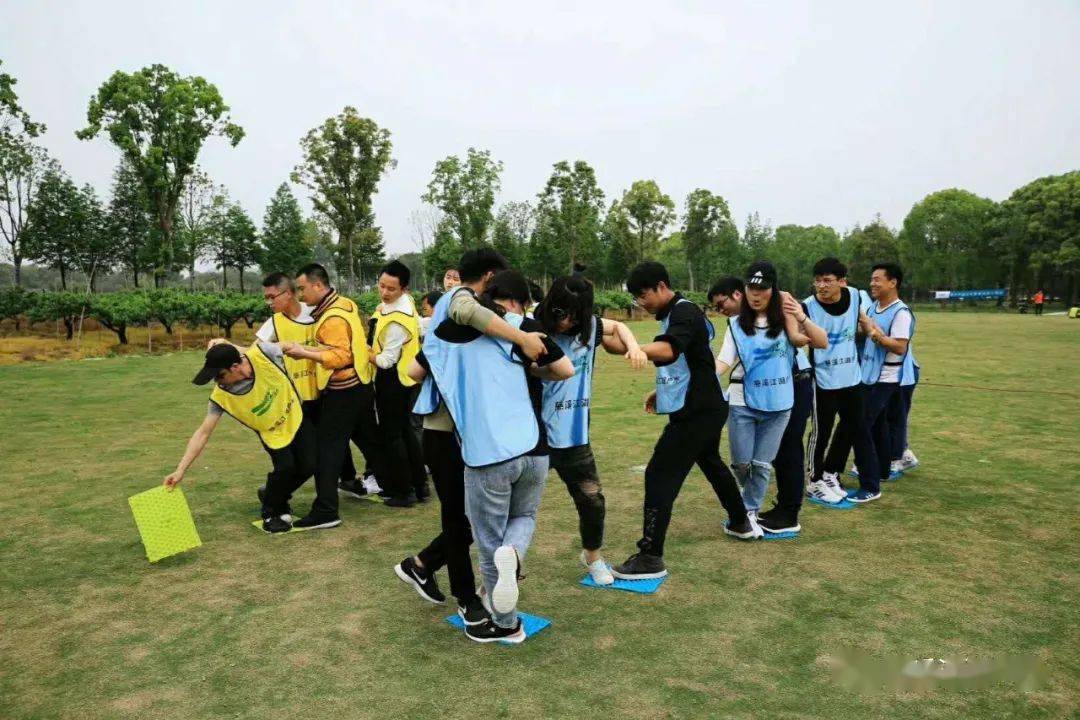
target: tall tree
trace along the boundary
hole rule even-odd
[[[758,212],[748,215],[742,238],[742,242],[746,256],[750,262],[767,259],[771,254],[772,247],[775,237],[773,229],[769,221],[762,221]]]
[[[18,96],[14,89],[18,79],[0,70],[0,138],[31,138],[36,137],[45,130],[45,125],[31,121],[29,114],[19,104]]]
[[[432,280],[438,284],[447,268],[457,267],[463,251],[462,247],[453,230],[449,218],[444,216],[436,229],[433,241],[424,252],[424,265],[433,276]]]
[[[422,199],[438,208],[446,215],[458,240],[465,249],[472,248],[488,242],[488,235],[494,219],[493,212],[495,197],[501,188],[500,176],[503,168],[502,162],[493,160],[489,150],[480,151],[470,147],[463,162],[458,156],[450,156],[436,163],[428,188]]]
[[[308,132],[300,142],[304,158],[291,175],[292,181],[311,189],[314,209],[329,220],[338,232],[339,244],[345,250],[350,290],[354,289],[356,261],[354,243],[359,231],[372,228],[374,224],[372,199],[382,174],[389,168],[397,167],[391,155],[392,147],[389,130],[379,127],[372,119],[360,117],[355,108],[347,106],[339,116],[329,118],[319,127]]]
[[[194,290],[197,262],[212,250],[213,243],[211,223],[216,219],[215,213],[223,211],[227,202],[227,193],[224,186],[214,186],[210,178],[200,167],[196,166],[184,180],[183,189],[178,209],[177,254],[186,266],[188,272],[189,288]]]
[[[994,284],[999,280],[999,261],[990,250],[989,228],[996,205],[993,201],[959,189],[947,189],[930,194],[911,208],[898,235],[899,252],[905,271],[905,284],[911,284],[913,289],[957,289]]]
[[[139,274],[148,272],[154,267],[148,255],[152,221],[144,188],[137,174],[126,160],[121,160],[113,174],[112,196],[109,205],[106,224],[108,232],[116,246],[118,260],[131,272],[134,286],[139,288]]]
[[[79,206],[81,201],[79,190],[71,180],[58,168],[50,168],[43,175],[36,194],[28,210],[24,238],[26,258],[58,271],[60,276],[61,288],[66,291],[69,273],[79,265]]]
[[[281,271],[291,274],[304,265],[312,261],[312,246],[306,242],[304,222],[299,204],[286,183],[281,183],[271,200],[264,215],[262,232],[260,238],[263,252],[261,260],[262,270],[267,273]]]
[[[601,226],[600,238],[605,257],[604,280],[610,285],[622,287],[626,279],[629,270],[635,263],[629,252],[633,245],[629,218],[625,209],[619,200],[612,200]]]
[[[849,276],[855,286],[868,284],[873,265],[882,262],[899,262],[899,251],[895,233],[882,219],[879,213],[872,222],[864,227],[858,225],[846,234],[841,245],[841,253],[848,266]]]
[[[721,254],[730,255],[738,250],[738,231],[733,222],[728,204],[724,198],[700,187],[690,192],[686,199],[686,206],[681,233],[682,241],[685,251],[689,290],[696,290],[697,279],[695,270],[703,271],[704,277],[711,271],[717,256]]]
[[[421,207],[411,212],[409,216],[409,222],[411,237],[414,244],[420,251],[419,275],[422,279],[422,287],[433,287],[436,283],[435,275],[441,273],[443,269],[439,268],[429,267],[427,263],[428,249],[435,241],[435,236],[443,217],[442,213],[435,207],[425,202]]]
[[[661,191],[654,180],[640,180],[634,182],[629,190],[625,191],[620,202],[628,220],[630,233],[628,239],[630,244],[626,249],[627,258],[634,264],[657,256],[660,237],[675,218],[674,201]]]
[[[16,287],[22,284],[21,268],[25,254],[23,234],[27,223],[27,212],[36,195],[39,184],[45,172],[50,169],[58,169],[54,161],[50,160],[44,149],[32,143],[26,137],[0,133],[0,233],[7,246],[7,253],[13,264],[13,280]]]
[[[75,238],[75,258],[87,281],[87,292],[95,292],[97,275],[109,271],[119,258],[119,247],[107,230],[107,217],[94,188],[87,183],[78,192],[71,216],[72,232]]]
[[[175,247],[174,222],[185,179],[193,170],[202,144],[209,136],[224,136],[234,147],[244,136],[243,129],[230,121],[227,107],[216,87],[201,77],[181,77],[163,65],[156,64],[130,74],[117,70],[89,102],[86,127],[75,134],[81,139],[90,139],[105,131],[142,180],[158,228],[159,255],[155,263],[155,284],[163,285],[166,274],[174,264]]]
[[[575,262],[587,265],[591,276],[602,274],[603,254],[600,239],[600,232],[605,203],[604,193],[598,186],[594,170],[588,163],[578,160],[572,164],[564,160],[554,164],[552,173],[538,198],[535,240],[542,251],[537,253],[542,259],[544,269],[571,271]]]
[[[227,268],[231,267],[237,270],[239,278],[239,290],[244,293],[244,270],[259,263],[256,227],[242,207],[236,203],[230,203],[222,210],[217,220],[220,224],[218,229],[220,246],[218,253],[218,261],[223,273],[223,286]]]
[[[812,292],[813,267],[816,262],[826,257],[839,257],[841,253],[841,238],[835,229],[821,225],[810,226],[782,225],[776,228],[772,248],[770,253],[777,270],[781,287],[795,294],[800,298]],[[861,280],[857,282],[853,281],[854,286],[865,287],[865,281]]]
[[[533,234],[536,225],[535,212],[529,203],[512,201],[501,206],[496,217],[492,238],[492,246],[504,256],[510,265],[515,268],[523,268],[527,255],[529,241]]]
[[[350,255],[346,246],[339,244],[335,253],[335,262],[338,268],[339,275],[346,275],[360,281],[358,287],[366,287],[369,281],[374,281],[376,271],[385,264],[386,258],[381,229],[377,227],[369,227],[358,231],[351,244],[352,250],[352,266],[349,265]]]

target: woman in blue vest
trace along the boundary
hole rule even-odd
[[[777,288],[776,270],[771,263],[760,261],[749,266],[746,274],[744,295],[738,318],[729,323],[717,365],[719,375],[731,371],[729,390],[730,417],[728,433],[732,457],[732,468],[742,487],[742,498],[758,538],[763,534],[757,527],[756,515],[764,499],[774,460],[794,402],[794,379],[792,371],[795,348],[809,344],[817,349],[827,347],[826,334],[808,318],[798,302]]]
[[[581,275],[557,278],[536,310],[536,317],[545,331],[570,359],[576,371],[569,380],[543,382],[542,419],[547,431],[551,465],[565,484],[577,509],[582,547],[581,560],[596,583],[602,585],[612,584],[615,580],[601,554],[605,516],[605,501],[589,438],[591,392],[596,349],[601,345],[609,353],[623,355],[634,369],[643,369],[648,361],[631,332],[623,323],[594,316],[593,285]]]

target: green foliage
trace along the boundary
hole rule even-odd
[[[0,71],[0,138],[11,138],[19,136],[35,137],[45,131],[45,125],[33,122],[30,117],[20,105],[14,88],[18,81],[11,75]]]
[[[473,248],[488,242],[488,234],[493,222],[493,210],[495,198],[501,187],[500,180],[503,164],[492,159],[490,151],[480,151],[470,147],[463,162],[458,156],[449,156],[436,163],[428,188],[422,199],[441,210],[449,222],[458,242],[466,249]]]
[[[439,285],[446,268],[457,267],[463,251],[450,226],[448,219],[443,218],[436,230],[433,243],[427,247],[423,255],[425,267]]]
[[[80,194],[74,183],[59,168],[50,168],[43,176],[36,195],[27,212],[27,226],[23,241],[27,258],[59,271],[62,289],[67,289],[67,278],[69,271],[79,265],[80,234],[84,230]]]
[[[997,286],[1003,279],[1000,262],[991,251],[989,229],[996,207],[995,202],[960,189],[949,189],[932,193],[913,206],[904,221],[898,239],[900,259],[905,270],[905,283],[921,289],[971,289]]]
[[[340,249],[344,253],[350,288],[356,287],[355,269],[357,265],[354,243],[358,238],[358,231],[374,227],[372,199],[382,174],[389,168],[397,167],[391,155],[392,147],[389,130],[379,127],[372,119],[360,117],[355,108],[348,106],[338,116],[329,118],[319,127],[308,132],[300,142],[304,158],[291,174],[291,180],[312,190],[312,202],[316,211],[331,222],[338,232]]]
[[[351,243],[344,245],[340,244],[335,248],[334,263],[339,276],[353,278],[355,283],[360,287],[375,283],[377,271],[386,263],[385,252],[381,229],[377,227],[370,227],[359,230]],[[351,247],[352,264],[349,263]]]
[[[101,293],[89,296],[89,314],[97,320],[100,324],[116,333],[120,344],[128,344],[126,331],[129,326],[147,322],[151,315],[151,303],[146,293],[135,291],[131,292]]]
[[[594,304],[597,310],[601,313],[608,310],[624,311],[629,312],[633,306],[633,300],[630,294],[624,291],[614,290],[602,290],[598,289],[594,291]]]
[[[88,140],[104,132],[132,166],[144,185],[151,209],[159,230],[158,256],[155,260],[155,276],[159,283],[175,262],[174,227],[175,215],[186,177],[192,172],[203,143],[209,136],[224,136],[234,147],[244,136],[243,129],[230,121],[227,107],[216,87],[201,77],[181,77],[163,65],[156,64],[132,73],[117,71],[99,89],[89,102],[86,127],[76,133],[80,139]]]
[[[658,244],[663,232],[675,219],[674,203],[669,196],[661,192],[656,182],[652,180],[640,180],[634,182],[629,190],[625,191],[620,201],[628,226],[628,232],[620,237],[620,242],[624,244],[623,253],[631,266],[646,260],[655,258],[658,251]]]
[[[112,197],[108,207],[106,222],[108,235],[115,248],[115,257],[131,272],[135,287],[139,286],[139,274],[149,272],[153,267],[153,258],[150,246],[153,225],[146,191],[136,171],[128,161],[122,160],[113,173]]]
[[[23,316],[27,314],[33,304],[33,299],[30,293],[18,286],[0,287],[0,319],[10,319],[14,321],[16,330],[18,330]]]
[[[533,237],[536,223],[536,213],[528,202],[509,202],[501,207],[496,218],[492,238],[492,246],[503,255],[512,267],[530,270],[528,265],[529,241]],[[533,276],[538,274],[532,271]]]
[[[841,258],[848,265],[848,275],[852,284],[858,287],[867,287],[873,265],[882,262],[899,262],[899,249],[895,233],[890,229],[878,215],[870,224],[864,227],[857,225],[843,238],[841,249]]]
[[[0,132],[0,234],[7,246],[7,253],[13,264],[15,285],[21,284],[21,268],[25,253],[25,242],[24,231],[27,225],[28,211],[34,199],[43,176],[50,169],[59,169],[43,148],[32,143],[28,138]]]
[[[539,205],[536,212],[535,227],[529,252],[528,270],[534,277],[549,274],[558,275],[571,272],[574,262],[586,264],[586,277],[597,279],[603,276],[605,255],[600,235],[602,214],[604,210],[604,193],[598,186],[593,168],[585,162],[578,160],[571,166],[566,160],[556,163],[543,191],[539,195]]]
[[[839,257],[841,253],[841,238],[834,228],[821,225],[808,227],[795,225],[782,225],[776,228],[774,239],[769,255],[777,268],[780,287],[801,298],[811,294],[813,278],[812,270],[815,263],[824,257]],[[852,284],[864,289],[869,284],[865,278],[852,276]],[[733,274],[741,275],[742,266],[733,270]]]
[[[260,264],[264,273],[280,271],[291,274],[313,260],[313,248],[306,237],[304,222],[299,204],[286,183],[282,183],[276,191],[265,212],[260,240],[262,248]]]
[[[722,197],[700,187],[688,194],[681,233],[683,242],[688,278],[688,287],[693,289],[700,283],[708,284],[712,276],[719,276],[726,267],[728,272],[734,272],[733,268],[741,264],[742,258],[737,227],[732,220],[728,202]]]

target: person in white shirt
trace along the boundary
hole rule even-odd
[[[372,363],[376,366],[375,389],[380,432],[384,445],[378,475],[386,505],[393,507],[408,507],[418,501],[426,501],[430,495],[421,447],[412,427],[411,418],[416,383],[405,372],[420,350],[420,319],[408,290],[411,272],[403,263],[394,259],[384,267],[378,278],[378,290],[382,301],[371,318],[372,331],[368,333],[369,352]]]

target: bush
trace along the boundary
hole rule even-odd
[[[53,321],[62,320],[65,326],[67,340],[73,339],[75,318],[83,316],[89,307],[89,295],[68,291],[36,293],[28,313],[29,319],[33,322]]]
[[[151,316],[152,304],[146,292],[126,292],[103,293],[89,296],[89,312],[102,325],[117,334],[120,344],[128,344],[126,331],[129,326],[147,322]]]
[[[15,329],[19,331],[22,318],[29,312],[33,305],[33,295],[17,286],[11,286],[0,289],[0,319],[12,319],[15,323]]]

